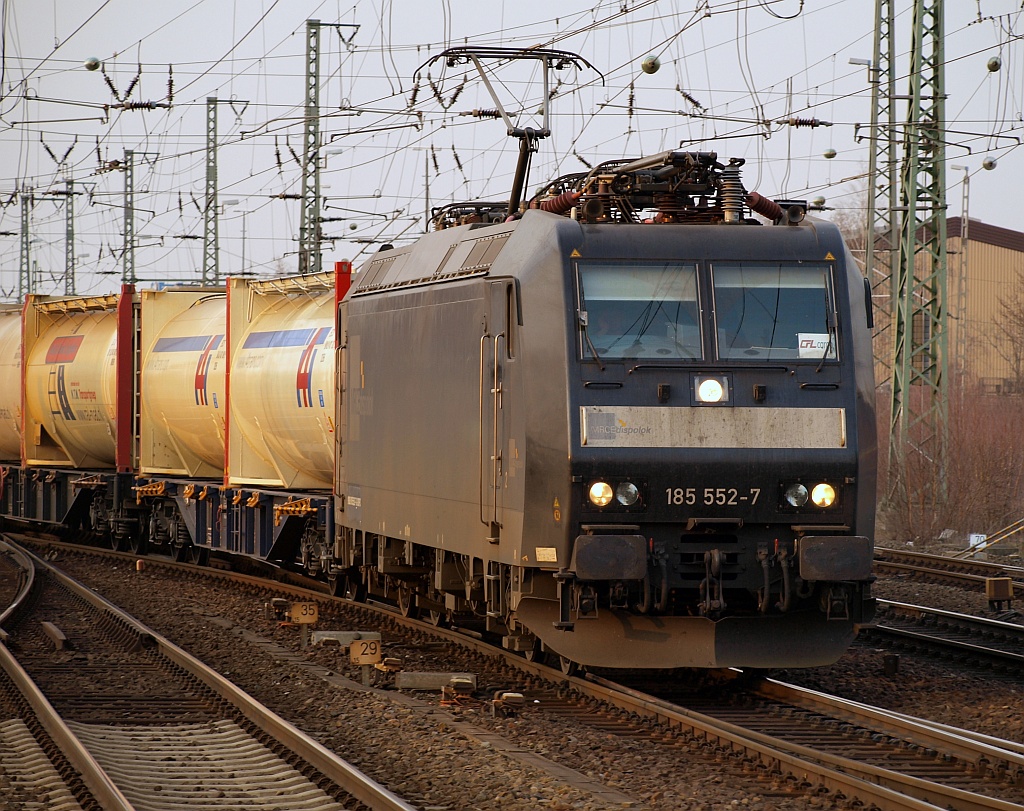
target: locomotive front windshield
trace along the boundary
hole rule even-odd
[[[620,357],[695,360],[703,357],[698,303],[697,270],[695,265],[666,262],[640,265],[633,263],[588,264],[580,267],[580,280],[586,339],[592,352],[602,357],[616,358]]]
[[[837,356],[836,323],[829,265],[803,263],[723,262],[700,268],[696,263],[660,262],[589,262],[578,265],[584,356],[699,361],[707,356],[725,360],[753,361],[774,360],[835,360]],[[708,333],[701,332],[701,311],[711,314]],[[705,341],[714,341],[714,348],[705,353]],[[702,287],[707,291],[705,306],[701,308]]]
[[[828,267],[811,265],[716,263],[712,269],[714,308],[718,357],[722,359],[832,359],[836,358],[835,320],[831,302]]]

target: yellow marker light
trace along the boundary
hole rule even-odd
[[[836,497],[836,493],[833,487],[826,483],[819,483],[811,490],[811,500],[817,507],[822,508],[831,506],[835,501]]]
[[[724,389],[720,381],[712,378],[708,378],[700,382],[697,389],[698,397],[701,402],[714,403],[720,402],[725,394]]]
[[[596,507],[605,507],[610,503],[614,495],[613,489],[607,482],[600,481],[592,484],[589,491],[589,499]]]

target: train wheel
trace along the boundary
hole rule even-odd
[[[412,618],[418,618],[419,612],[416,601],[416,595],[412,588],[405,586],[400,586],[397,590],[397,603],[399,610],[403,617]]]
[[[548,656],[544,650],[541,640],[536,638],[534,646],[530,649],[523,651],[524,658],[528,661],[540,664],[547,664]]]
[[[365,602],[368,591],[362,582],[358,579],[358,575],[355,576],[349,575],[344,577],[343,596],[350,600],[357,602]]]
[[[426,615],[426,619],[433,625],[436,627],[448,627],[450,624],[450,619],[447,611],[431,610]]]
[[[567,676],[575,676],[579,674],[581,669],[579,664],[564,655],[559,655],[559,665],[563,674]]]
[[[109,547],[114,551],[123,552],[130,551],[130,536],[122,533],[114,532],[109,536]]]
[[[148,552],[148,539],[141,533],[134,534],[129,538],[128,543],[131,552],[142,556]]]
[[[422,617],[436,627],[446,627],[450,624],[448,612],[444,609],[445,599],[444,594],[431,586],[428,586],[426,592],[421,599],[416,600]]]
[[[209,550],[200,546],[190,545],[188,548],[188,556],[191,563],[201,566],[206,566],[209,561]]]

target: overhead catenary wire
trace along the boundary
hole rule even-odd
[[[538,156],[534,176],[554,176],[583,156],[592,163],[630,150],[653,151],[685,141],[697,148],[715,136],[768,157],[776,150],[734,119],[777,120],[786,115],[825,118],[844,128],[847,143],[835,163],[814,169],[813,138],[787,131],[789,165],[801,180],[791,185],[820,188],[829,168],[854,159],[857,147],[851,136],[857,119],[832,114],[835,105],[859,99],[866,119],[866,85],[851,87],[850,72],[835,72],[836,53],[854,46],[867,32],[842,29],[827,55],[819,49],[794,72],[768,74],[753,50],[742,51],[746,80],[734,70],[724,82],[722,54],[737,47],[710,24],[728,17],[734,35],[741,14],[747,43],[794,22],[780,19],[801,8],[797,26],[845,7],[843,0],[805,9],[797,2],[721,2],[694,4],[615,1],[580,8],[546,9],[548,16],[507,15],[498,9],[476,31],[483,40],[525,47],[549,41],[601,45],[610,87],[600,96],[587,76],[574,77],[559,87],[552,108],[557,134]],[[421,192],[421,162],[402,158],[432,135],[442,152],[435,192],[442,198],[499,195],[509,173],[504,128],[457,117],[460,107],[475,104],[469,84],[451,109],[444,110],[422,91],[411,106],[412,73],[401,69],[404,59],[427,45],[404,38],[397,5],[377,3],[377,18],[360,18],[367,36],[350,55],[340,46],[329,48],[322,119],[325,145],[345,149],[345,165],[325,154],[325,194],[353,192],[351,179],[368,170],[373,174],[357,183],[384,190],[387,208],[400,208]],[[193,187],[202,168],[203,134],[198,125],[205,97],[223,87],[260,86],[242,127],[231,126],[219,143],[232,162],[244,153],[244,172],[222,178],[224,194],[252,201],[262,194],[295,192],[297,166],[276,167],[273,138],[296,140],[301,124],[301,80],[291,72],[290,96],[281,92],[282,66],[301,57],[294,27],[270,29],[259,21],[279,20],[283,5],[268,1],[249,16],[233,5],[236,35],[203,60],[193,46],[186,61],[174,62],[174,109],[156,112],[113,111],[99,134],[104,161],[121,159],[126,148],[160,152],[157,166],[142,179],[158,216],[153,224],[167,233],[183,230],[185,215],[176,208],[176,195]],[[141,82],[149,97],[166,82],[168,61],[146,58],[164,35],[205,8],[197,3],[146,25],[147,34],[129,36],[107,68],[122,89],[141,62]],[[1000,141],[993,136],[1019,134],[1013,89],[1021,84],[1009,69],[986,78],[992,100],[976,90],[960,115],[975,101],[990,110],[990,142],[984,145],[976,134],[957,136],[964,145],[998,150],[1000,157],[1018,152],[1015,140]],[[18,182],[46,188],[61,181],[58,171],[37,140],[42,132],[58,156],[74,137],[74,125],[27,126],[29,136],[18,143],[19,171],[0,183],[1,192]],[[664,88],[639,75],[637,57],[659,50],[665,55],[662,72],[672,93],[677,83],[705,107],[701,116],[681,116],[656,102]],[[76,176],[96,179],[105,189],[96,200],[116,200],[120,179],[116,173],[95,174],[100,165],[92,149],[76,149],[69,158]],[[466,12],[439,4],[440,35],[426,53],[437,52],[445,43],[458,44]],[[42,62],[37,58],[22,61],[35,80],[86,75],[74,60]],[[285,249],[295,218],[294,206],[264,201],[252,218],[270,214]],[[84,205],[82,239],[88,239],[89,223],[103,221],[104,240],[115,242],[121,223],[116,206],[103,204],[100,218]],[[1003,61],[1013,66],[1017,18],[990,14],[992,41],[1012,50]],[[501,84],[526,112],[539,100],[539,86],[504,75]],[[764,161],[769,183],[777,190],[784,163]],[[833,73],[833,85],[819,91],[823,64]],[[968,60],[979,48],[951,55],[950,64]],[[251,47],[270,33],[269,44],[255,57]],[[845,166],[836,182],[857,174],[857,166]],[[681,109],[695,112],[683,96],[675,95]],[[0,229],[7,230],[12,220],[0,211]],[[618,131],[602,132],[615,119],[623,123]],[[307,14],[320,13],[325,5],[310,3]],[[102,87],[101,76],[93,73],[94,91]],[[46,215],[39,209],[39,228],[46,228]],[[751,183],[765,181],[752,170]]]

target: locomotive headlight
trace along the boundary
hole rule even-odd
[[[636,504],[639,498],[639,491],[636,485],[630,482],[623,482],[617,486],[615,493],[616,500],[622,505],[627,507]]]
[[[819,483],[812,488],[810,498],[814,505],[820,508],[825,508],[831,506],[835,501],[836,497],[836,493],[833,487],[827,483]]]
[[[702,402],[720,402],[724,394],[724,389],[719,381],[714,379],[705,379],[698,385],[698,396]]]
[[[694,389],[696,401],[700,403],[714,404],[727,402],[729,398],[729,389],[727,377],[702,377],[698,376],[694,380]]]
[[[803,484],[795,483],[788,486],[784,493],[784,497],[787,503],[794,507],[802,507],[807,503],[809,492]]]
[[[614,495],[612,487],[607,482],[599,481],[592,484],[589,491],[589,498],[592,504],[598,507],[605,507],[610,503]]]

